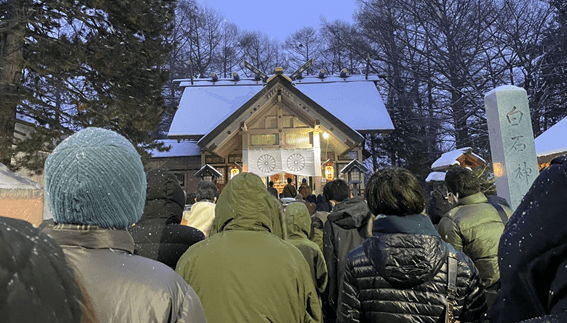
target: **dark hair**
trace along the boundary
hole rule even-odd
[[[480,183],[478,179],[472,171],[464,167],[460,166],[454,166],[447,171],[445,178],[446,185],[448,189],[448,191],[454,194],[458,194],[460,198],[464,197],[480,192]]]
[[[273,187],[274,183],[273,181],[269,181],[269,187]]]
[[[214,183],[207,181],[201,181],[198,185],[196,195],[196,199],[197,201],[206,200],[214,201],[214,199],[218,197],[218,191],[216,186]]]
[[[290,184],[291,184],[292,180],[292,178],[290,177],[288,178],[287,179],[287,183]]]
[[[350,189],[348,185],[344,180],[340,179],[336,179],[326,184],[323,189],[323,194],[327,201],[333,200],[337,202],[341,202],[349,197]]]
[[[423,189],[417,179],[409,170],[395,166],[394,168],[384,169],[378,171],[371,176],[368,182],[365,195],[369,209],[375,215],[383,214],[384,215],[395,215],[402,216],[421,213],[425,207],[425,198]]]

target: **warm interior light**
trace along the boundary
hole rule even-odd
[[[323,138],[326,139],[330,138],[329,137],[329,134],[326,132],[323,133]]]

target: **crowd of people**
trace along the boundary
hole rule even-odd
[[[503,199],[484,195],[475,174],[467,168],[456,166],[447,171],[444,188],[433,192],[429,202],[419,180],[407,169],[396,167],[377,170],[369,179],[363,196],[353,196],[347,183],[340,179],[328,182],[317,196],[305,180],[297,190],[289,178],[283,194],[296,199],[283,204],[271,182],[266,186],[259,176],[244,172],[229,180],[219,196],[215,184],[200,181],[190,210],[185,210],[187,196],[174,175],[163,169],[145,171],[139,154],[126,138],[110,130],[89,127],[62,141],[45,162],[45,192],[54,222],[36,228],[24,221],[0,217],[0,238],[1,322],[393,322],[562,322],[567,319],[567,237],[563,232],[564,195],[567,190],[567,157],[558,157],[541,173],[514,212]]]

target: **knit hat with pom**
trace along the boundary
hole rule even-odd
[[[125,228],[137,222],[143,214],[146,192],[146,179],[140,156],[132,144],[124,137],[112,131],[99,128],[87,128],[71,136],[59,144],[46,160],[45,167],[45,187],[47,201],[56,222],[68,224],[86,224],[95,225],[105,228]]]

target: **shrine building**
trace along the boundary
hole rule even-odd
[[[343,177],[357,193],[364,189],[363,162],[370,154],[364,150],[365,134],[393,131],[394,127],[377,89],[378,76],[373,75],[356,75],[326,76],[322,73],[318,76],[301,77],[301,74],[290,77],[284,75],[281,68],[277,68],[274,75],[241,80],[236,74],[231,79],[187,79],[177,80],[184,89],[178,108],[170,127],[166,144],[172,148],[169,152],[154,152],[150,167],[164,167],[175,173],[187,193],[195,192],[199,180],[213,180],[221,191],[229,179],[241,172],[251,172],[260,176],[266,184],[271,180],[280,193],[288,177],[292,178],[298,188],[304,177],[316,193],[321,193],[324,182]]]

